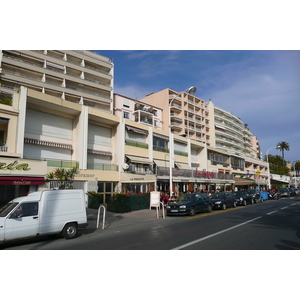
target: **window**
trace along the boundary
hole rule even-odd
[[[19,218],[20,217],[25,217],[34,216],[38,215],[38,202],[35,202],[31,203],[24,203],[19,206],[15,212],[14,211],[13,217]]]
[[[123,118],[128,119],[130,119],[130,112],[123,111]]]
[[[234,157],[232,155],[231,160],[231,165],[233,169],[237,169],[244,170],[244,167],[245,163],[243,159],[238,159],[240,158]]]
[[[93,145],[98,145],[110,147],[111,145],[112,133],[112,129],[110,128],[105,127],[97,125],[91,124],[89,124],[88,127],[88,144]]]
[[[130,100],[124,99],[123,100],[123,107],[129,108],[130,106]]]
[[[217,153],[210,153],[209,156],[211,161],[218,164],[228,164],[229,156],[224,155]]]
[[[153,150],[159,151],[168,152],[168,141],[154,136],[153,139]]]

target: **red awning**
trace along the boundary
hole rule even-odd
[[[20,177],[12,176],[0,176],[0,185],[41,185],[45,184],[45,180],[44,177],[26,177],[18,176]]]

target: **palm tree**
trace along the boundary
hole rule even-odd
[[[284,164],[284,152],[285,150],[288,151],[290,150],[289,145],[287,142],[281,141],[283,142],[278,143],[277,145],[277,149],[279,149],[281,151],[282,155],[282,160]]]

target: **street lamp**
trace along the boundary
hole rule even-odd
[[[268,152],[273,149],[280,149],[281,147],[277,145],[277,146],[269,148],[266,153],[267,162],[268,166],[268,189],[272,188],[271,187],[270,178],[270,169],[268,159]]]
[[[174,161],[173,154],[174,156],[174,142],[173,135],[171,129],[171,107],[172,103],[175,99],[178,96],[176,95],[175,94],[169,103],[169,155],[169,164],[170,162],[169,171],[170,185],[169,189],[170,193],[170,199],[172,196],[172,182],[173,184],[172,172]],[[187,92],[187,94],[193,95],[195,94],[197,90],[196,87],[193,86],[189,88],[180,93],[181,94],[185,92]]]
[[[293,177],[294,179],[294,188],[296,188],[296,175],[295,177],[296,172],[295,165],[297,162],[298,161],[294,161],[293,163],[294,169],[293,167],[294,171]]]

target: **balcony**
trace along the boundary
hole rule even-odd
[[[89,164],[88,162],[87,167],[87,169],[92,170],[111,171],[118,171],[118,165],[108,164]]]
[[[137,142],[130,140],[125,140],[125,145],[136,147],[147,149],[148,149],[148,144],[143,143],[139,142]]]

